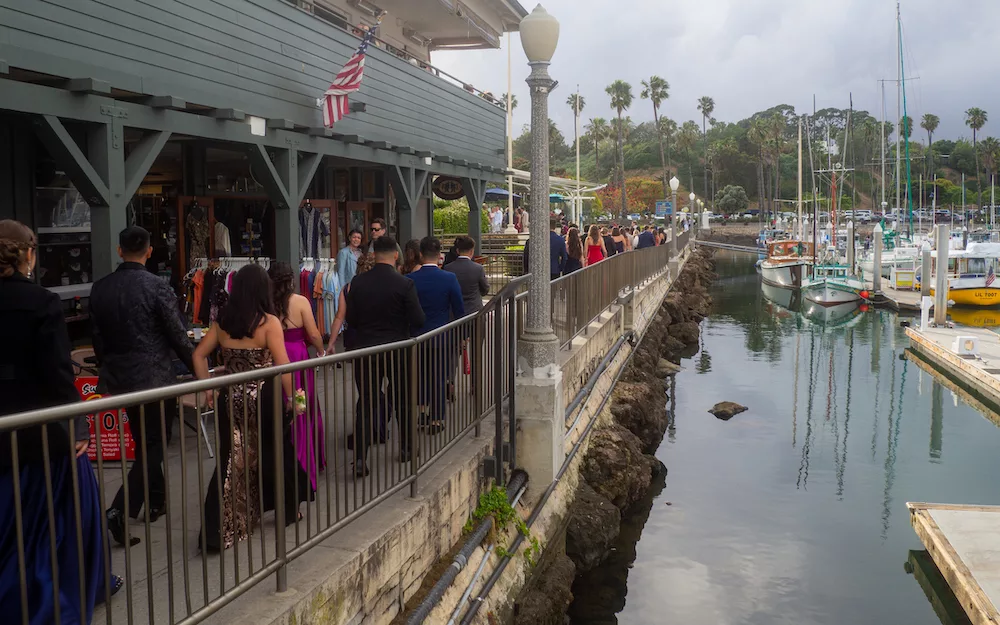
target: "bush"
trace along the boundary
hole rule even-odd
[[[433,216],[434,224],[434,231],[446,234],[462,234],[468,232],[468,221],[469,207],[465,198],[447,203],[445,207],[438,207],[438,200],[435,201],[435,208]],[[488,210],[482,208],[481,233],[489,232],[490,224]]]

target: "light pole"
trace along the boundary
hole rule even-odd
[[[549,93],[556,85],[548,73],[548,68],[559,39],[559,22],[539,4],[520,24],[520,39],[532,71],[527,79],[531,98],[531,169],[529,221],[534,227],[530,228],[528,245],[531,276],[529,280],[529,295],[524,331],[518,347],[525,374],[534,377],[543,377],[551,374],[550,369],[554,367],[558,340],[552,329],[550,293],[551,289],[549,237],[549,162],[548,101]]]
[[[689,195],[689,212],[691,217],[693,218],[697,217],[697,213],[698,205],[696,198],[696,194],[692,191]]]
[[[672,203],[671,220],[672,224],[676,223],[676,218],[680,211],[678,204],[678,191],[680,184],[679,179],[675,176],[670,179],[669,183],[672,193]],[[672,227],[671,231],[670,252],[671,261],[676,255],[676,239],[675,241],[676,230]]]

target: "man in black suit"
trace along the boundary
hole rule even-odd
[[[141,227],[132,226],[120,232],[118,252],[124,262],[111,274],[97,281],[92,287],[90,306],[95,354],[100,368],[100,387],[113,395],[161,387],[176,383],[177,379],[173,363],[175,354],[191,372],[193,348],[180,315],[174,294],[167,282],[146,269],[145,262],[151,256],[150,234]],[[126,407],[136,448],[135,459],[127,478],[129,516],[136,519],[144,503],[146,516],[151,522],[165,512],[166,496],[162,467],[165,444],[170,441],[177,405],[176,400],[165,400],[162,410],[159,402]],[[117,543],[124,544],[125,486],[118,491],[107,513],[109,529]],[[144,490],[143,463],[148,469],[148,492]],[[131,545],[140,540],[132,536]]]
[[[459,236],[454,243],[459,255],[457,260],[444,266],[444,270],[452,273],[457,276],[462,292],[465,315],[478,313],[483,307],[483,297],[489,293],[489,283],[482,265],[472,260],[476,242],[469,236]],[[481,320],[477,320],[474,331],[467,332],[465,339],[475,339],[468,343],[470,367],[471,371],[478,383],[482,385],[482,380],[478,380],[478,376],[483,371],[478,360],[482,353],[482,344],[485,337],[485,331]],[[450,397],[454,392],[454,382],[449,379],[449,391]]]
[[[351,329],[351,343],[347,349],[360,349],[409,339],[424,323],[426,318],[420,305],[414,282],[395,271],[399,256],[398,245],[392,237],[387,235],[374,239],[373,246],[376,264],[370,271],[355,276],[346,298],[346,323]],[[371,442],[378,396],[384,379],[388,378],[390,399],[400,427],[400,461],[407,462],[411,459],[410,416],[409,352],[362,357],[355,360],[353,366],[355,383],[360,397],[356,413],[355,430],[355,474],[359,477],[367,476],[369,472],[366,463],[367,452]]]
[[[650,226],[646,225],[638,238],[638,244],[636,249],[643,249],[656,246],[656,238]]]

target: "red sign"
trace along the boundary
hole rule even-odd
[[[88,456],[92,461],[97,459],[97,446],[96,437],[99,430],[101,440],[102,461],[123,461],[121,450],[121,436],[119,431],[118,414],[113,411],[106,411],[99,414],[90,414],[87,418],[90,430],[90,446],[88,450]],[[76,378],[75,383],[77,389],[84,401],[98,399],[103,396],[97,392],[98,378],[94,377],[83,376]],[[125,448],[125,460],[135,460],[135,443],[132,436],[128,415],[121,409]]]

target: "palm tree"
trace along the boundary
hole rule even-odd
[[[997,169],[997,165],[1000,164],[1000,141],[993,137],[986,137],[978,146],[982,162],[984,167],[989,174],[992,183]]]
[[[940,120],[938,116],[929,113],[923,115],[921,123],[921,128],[927,132],[928,140],[928,148],[929,170],[928,174],[932,179],[936,178],[935,173],[933,157],[933,134],[939,126]]]
[[[765,151],[764,148],[767,142],[767,132],[766,123],[763,118],[757,118],[752,121],[746,137],[751,143],[757,147],[757,156],[755,160],[757,164],[758,203],[762,213],[766,215],[765,206],[765,199],[766,195],[765,184],[765,175],[764,170],[766,163]]]
[[[686,121],[683,125],[678,135],[677,143],[679,148],[686,152],[689,162],[689,179],[693,181],[693,163],[692,150],[696,147],[700,133],[699,133],[696,122],[692,121]]]
[[[704,193],[703,197],[708,201],[708,189],[707,166],[708,157],[707,122],[714,112],[715,106],[714,100],[710,97],[704,96],[699,98],[698,109],[702,114],[703,118],[703,133],[705,141],[705,156],[706,166],[704,170]]]
[[[669,86],[668,82],[659,76],[654,75],[648,80],[642,80],[643,89],[640,95],[644,99],[649,99],[652,103],[654,115],[654,123],[657,130],[661,160],[664,197],[668,197],[668,178],[664,148],[663,135],[660,128],[659,107],[662,101],[669,98]]]
[[[592,118],[586,128],[586,133],[594,143],[595,157],[595,165],[598,175],[600,171],[599,160],[599,145],[601,141],[608,137],[609,133],[609,128],[606,120],[602,118]]]
[[[623,80],[616,80],[606,87],[606,92],[611,98],[611,107],[616,110],[619,123],[617,131],[617,149],[620,172],[621,204],[622,218],[627,214],[627,203],[625,185],[624,160],[624,149],[622,133],[622,113],[630,108],[634,100],[631,85]]]
[[[774,183],[772,209],[777,210],[777,202],[780,198],[780,158],[784,145],[784,134],[787,124],[785,117],[780,113],[776,113],[769,119],[765,120],[765,126],[768,137],[773,143],[772,149],[773,153]]]
[[[511,94],[510,99],[511,97],[511,112],[517,108],[518,104],[516,95]],[[507,99],[507,95],[505,92],[502,96],[502,101],[506,106]]]
[[[973,142],[976,164],[977,198],[977,206],[981,206],[981,190],[979,182],[979,175],[980,171],[979,164],[979,153],[977,147],[977,132],[984,126],[987,121],[987,112],[977,107],[974,107],[967,110],[965,123],[973,130]]]
[[[578,131],[578,126],[576,120],[585,107],[585,98],[578,94],[571,94],[567,99],[567,104],[574,112],[575,117],[574,130],[574,136],[575,142],[579,142]],[[575,148],[576,143],[574,143]]]
[[[667,154],[667,170],[672,170],[671,149],[671,145],[678,131],[678,126],[675,121],[666,117],[661,117],[659,124],[659,134],[665,142]]]
[[[913,119],[907,115],[901,119],[900,127],[902,130],[902,135],[905,139],[909,140],[911,138],[913,129]]]

